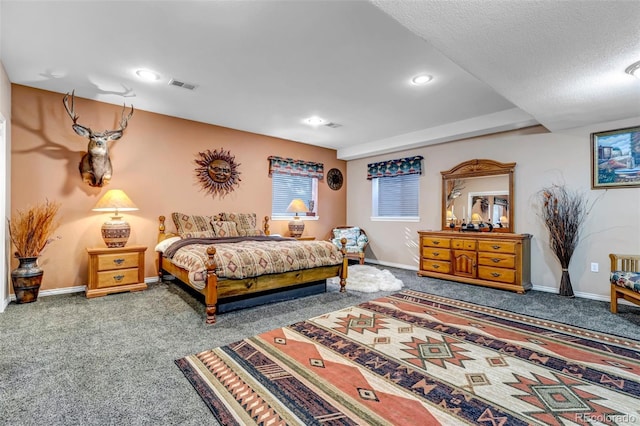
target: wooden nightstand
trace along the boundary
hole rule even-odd
[[[146,290],[147,285],[144,281],[144,272],[145,268],[144,257],[147,246],[128,246],[120,248],[88,248],[89,258],[89,281],[86,292],[86,298],[98,297],[117,292]]]

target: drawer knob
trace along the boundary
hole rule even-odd
[[[112,277],[115,279],[113,280],[117,281],[121,281],[124,277],[124,275],[116,275]]]
[[[433,255],[435,256],[439,256],[439,252],[434,252]]]
[[[499,273],[493,272],[490,274],[494,277],[498,277],[502,275]]]
[[[501,246],[497,245],[493,245],[492,248],[496,250],[499,249],[500,249]]]
[[[440,244],[440,242],[438,241],[432,241],[433,244],[436,245]]]
[[[113,261],[116,265],[120,265],[125,262],[125,259],[121,258],[117,258],[119,259],[114,259]]]
[[[495,258],[490,259],[495,263],[499,263],[501,260],[502,259]]]
[[[438,269],[439,267],[439,265],[435,264],[432,265],[434,269]]]

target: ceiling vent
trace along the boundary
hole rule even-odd
[[[174,86],[189,90],[194,90],[197,86],[197,85],[190,83],[180,81],[175,79],[171,79],[168,84]]]
[[[324,125],[331,128],[337,128],[342,126],[341,124],[333,123],[334,122],[330,122]]]

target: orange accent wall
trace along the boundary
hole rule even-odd
[[[147,245],[145,277],[156,276],[154,247],[156,242],[159,215],[167,216],[168,231],[174,227],[169,217],[173,211],[195,214],[215,214],[223,211],[255,212],[260,220],[271,213],[271,180],[268,176],[268,156],[273,155],[324,163],[325,172],[334,167],[346,174],[346,162],[336,158],[336,151],[295,142],[137,110],[131,119],[123,137],[109,147],[114,172],[111,182],[103,188],[92,188],[83,182],[78,171],[78,164],[87,147],[87,140],[77,135],[71,128],[72,123],[63,106],[61,94],[13,84],[12,96],[11,210],[25,209],[46,199],[61,202],[61,225],[56,234],[60,238],[46,248],[39,262],[45,271],[42,290],[87,285],[87,247],[105,247],[100,234],[101,225],[110,216],[90,210],[108,189],[122,188],[138,206],[139,211],[122,214],[133,228],[128,244]],[[195,177],[195,159],[199,152],[221,148],[230,151],[239,165],[241,185],[224,197],[213,197],[202,189]],[[330,190],[323,179],[318,186],[318,221],[306,221],[305,235],[327,238],[332,227],[346,222],[346,184],[338,191]],[[79,123],[98,131],[117,128],[122,107],[76,97],[75,108],[80,118]],[[270,232],[287,235],[287,221],[270,221]],[[11,269],[18,265],[13,258]]]

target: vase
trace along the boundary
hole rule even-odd
[[[16,299],[16,303],[20,304],[33,302],[37,300],[38,295],[43,275],[43,271],[37,264],[38,257],[18,257],[19,265],[16,269],[11,271],[11,275],[13,287]]]
[[[575,297],[573,291],[569,273],[567,268],[562,268],[562,274],[561,281],[559,291],[559,295],[571,298]]]

